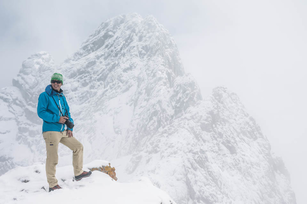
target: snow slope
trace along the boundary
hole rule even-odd
[[[54,191],[49,193],[44,190],[49,188],[46,185],[45,166],[42,164],[37,164],[27,167],[18,167],[8,172],[0,177],[0,204],[20,203],[24,204],[43,203],[47,204],[62,203],[71,203],[80,204],[102,202],[100,203],[121,204],[175,204],[175,202],[164,192],[153,186],[151,182],[145,178],[140,178],[139,182],[129,183],[123,183],[112,180],[108,175],[97,171],[93,171],[92,175],[77,182],[72,180],[73,171],[71,166],[62,167],[57,169],[57,176],[59,181],[59,185],[64,189]],[[102,165],[108,165],[108,162],[98,160],[85,165],[85,169]]]

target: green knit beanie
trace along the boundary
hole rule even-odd
[[[61,81],[62,85],[63,83],[63,78],[62,74],[56,73],[54,73],[51,78],[51,82],[52,80],[56,80]]]

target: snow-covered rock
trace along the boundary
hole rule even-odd
[[[191,75],[185,73],[175,42],[164,28],[152,17],[143,18],[137,14],[130,14],[116,17],[105,22],[82,44],[80,49],[56,69],[64,75],[63,91],[68,100],[75,123],[74,135],[82,142],[85,148],[85,161],[105,158],[111,161],[119,171],[119,181],[136,180],[145,175],[157,186],[168,193],[179,204],[222,203],[283,203],[292,204],[296,203],[294,194],[291,189],[289,175],[281,159],[272,155],[269,142],[253,118],[246,112],[237,95],[222,87],[214,89],[210,97],[203,99],[196,83]],[[17,165],[28,165],[45,160],[45,145],[41,135],[41,121],[36,115],[36,103],[38,96],[50,82],[50,78],[56,67],[47,53],[37,53],[24,62],[19,74],[13,82],[13,86],[1,90],[0,95],[0,150],[1,174]],[[60,147],[60,161],[64,164],[71,163],[71,153],[68,148]]]

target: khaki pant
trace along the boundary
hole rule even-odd
[[[61,143],[68,147],[69,148],[73,151],[73,159],[74,175],[76,176],[80,175],[83,171],[82,169],[83,165],[83,146],[78,140],[73,137],[68,137],[67,132],[68,131],[58,132],[53,131],[43,132],[43,136],[45,140],[46,144],[47,155],[46,164],[46,171],[47,179],[50,188],[54,187],[54,186],[58,185],[58,181],[55,176],[56,172],[56,166],[58,163],[58,144]]]

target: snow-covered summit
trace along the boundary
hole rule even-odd
[[[146,204],[176,204],[166,193],[155,187],[152,184],[147,178],[140,178],[139,181],[131,183],[123,183],[112,180],[108,175],[98,171],[93,171],[92,175],[88,178],[85,178],[80,181],[73,181],[73,171],[71,166],[65,166],[57,169],[57,175],[61,189],[49,193],[45,175],[45,165],[41,164],[37,164],[27,167],[16,167],[0,177],[0,203],[11,204],[21,203],[24,204],[43,203],[47,204],[62,203],[72,203],[79,204],[90,203],[99,201],[105,203]],[[107,165],[107,161],[100,161],[96,160],[84,166],[85,169],[92,168],[98,163],[101,165]]]
[[[88,55],[92,55],[92,61],[96,59],[97,60],[103,56],[104,60],[113,60],[113,67],[120,62],[116,61],[120,58],[126,58],[125,62],[129,61],[133,62],[136,58],[145,62],[152,58],[159,57],[163,64],[173,70],[176,75],[182,75],[184,72],[181,62],[176,44],[166,29],[151,16],[144,19],[139,14],[129,14],[123,15],[108,20],[100,25],[98,29],[84,42],[79,50],[73,56],[70,60],[66,60],[66,62],[73,61],[77,61]],[[86,65],[89,69],[93,65],[93,61]]]
[[[132,180],[146,176],[157,186],[168,193],[178,203],[184,204],[221,203],[280,203],[295,204],[295,195],[291,189],[289,175],[281,160],[272,155],[269,142],[254,119],[247,112],[236,94],[223,87],[215,88],[209,97],[203,98],[198,86],[191,75],[186,74],[181,63],[177,47],[169,33],[152,17],[143,18],[135,13],[116,17],[105,22],[85,41],[77,52],[56,69],[64,75],[63,91],[71,108],[71,113],[75,122],[74,135],[84,146],[85,162],[103,158],[111,161],[119,171],[123,181]],[[47,54],[41,53],[31,57],[18,76],[14,86],[3,89],[0,94],[1,117],[0,122],[0,170],[2,174],[17,165],[28,165],[45,160],[45,145],[41,135],[41,120],[36,116],[35,102],[39,94],[50,81],[54,66]],[[71,163],[71,153],[68,148],[60,147],[60,165]],[[35,70],[31,77],[28,70]],[[43,80],[31,80],[40,78]]]

